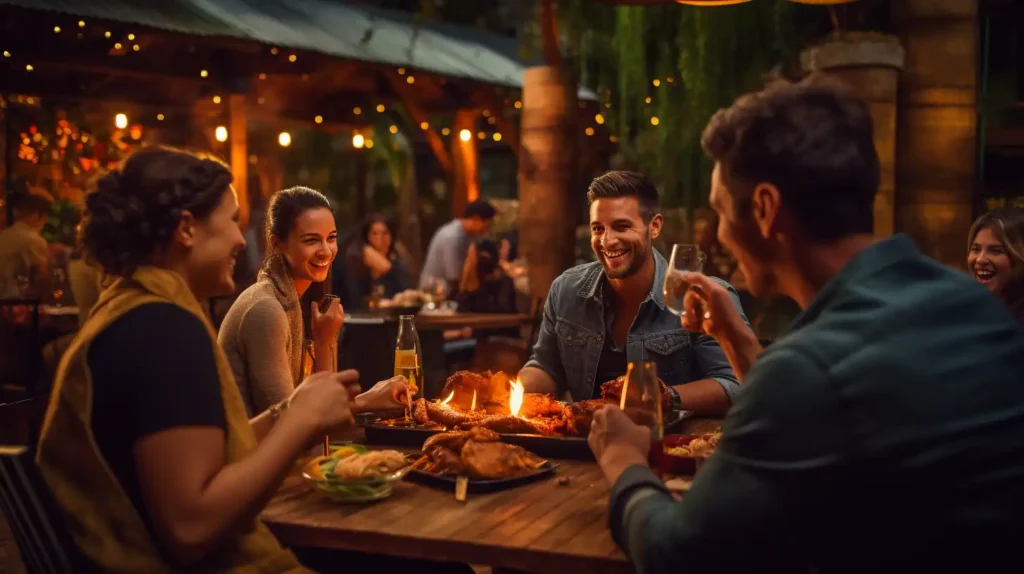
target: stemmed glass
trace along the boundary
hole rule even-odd
[[[424,281],[424,292],[427,303],[427,310],[435,310],[447,298],[447,284],[445,280],[437,277],[427,277]]]
[[[684,303],[686,292],[692,288],[696,294],[700,295],[700,290],[683,279],[682,272],[701,272],[707,256],[700,251],[698,246],[685,244],[674,244],[665,277],[663,289],[663,300],[666,307],[669,311],[678,316],[682,316],[686,312]]]
[[[664,434],[662,400],[662,386],[657,374],[656,363],[648,361],[629,363],[621,392],[620,407],[635,424],[648,427],[651,431],[651,448],[649,458],[649,463],[653,469],[659,469],[664,462],[663,449]]]

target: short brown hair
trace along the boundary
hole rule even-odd
[[[702,146],[708,156],[719,164],[722,176],[735,200],[737,210],[749,209],[750,194],[757,182],[773,183],[806,233],[813,239],[827,241],[853,234],[873,232],[873,203],[880,181],[879,159],[874,145],[872,119],[866,105],[851,92],[819,76],[812,76],[800,82],[776,81],[761,91],[742,96],[729,108],[718,111],[711,119],[702,136]]]
[[[641,173],[629,171],[610,171],[592,180],[587,193],[588,204],[592,204],[595,200],[603,198],[636,197],[640,206],[641,215],[645,223],[648,223],[659,210],[659,200],[657,188]]]

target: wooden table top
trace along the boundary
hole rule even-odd
[[[405,481],[397,485],[391,497],[373,505],[346,505],[332,502],[298,478],[290,478],[264,511],[262,518],[283,544],[368,552],[417,558],[489,565],[540,573],[589,572],[633,572],[633,568],[612,540],[607,524],[608,485],[596,464],[579,461],[560,461],[555,476],[524,486],[489,494],[469,494],[466,502],[455,501],[454,493]],[[557,477],[568,477],[569,485],[559,485]]]
[[[613,541],[608,526],[607,506],[610,487],[595,463],[561,459],[555,476],[523,486],[490,494],[469,494],[466,502],[455,501],[454,493],[405,481],[397,485],[391,497],[372,505],[346,505],[332,502],[296,476],[289,478],[261,515],[264,521],[284,545],[342,549],[426,559],[490,565],[539,573],[567,574],[633,572],[632,566]],[[696,417],[686,420],[681,432],[692,434],[709,432],[721,424],[721,419]],[[558,485],[558,477],[568,477],[569,485]]]

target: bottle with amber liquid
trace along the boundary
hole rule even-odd
[[[394,376],[404,376],[409,386],[409,408],[411,408],[411,402],[422,394],[423,382],[423,372],[420,342],[414,321],[415,317],[411,315],[402,315],[400,319],[395,353]]]

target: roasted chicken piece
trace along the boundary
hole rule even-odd
[[[569,407],[574,435],[585,437],[589,434],[594,413],[604,406],[612,403],[603,399],[593,399],[572,403]]]
[[[436,446],[428,451],[428,454],[420,458],[412,466],[412,468],[425,472],[436,474],[458,476],[466,472],[458,450],[454,450],[441,446]]]
[[[487,414],[481,411],[468,412],[460,410],[451,406],[452,405],[425,401],[424,408],[428,419],[449,428],[454,428],[464,424],[469,423],[483,419]]]
[[[539,469],[546,462],[519,446],[498,442],[481,442],[470,440],[463,447],[461,454],[461,461],[468,473],[474,478],[493,479],[511,478],[531,473]]]
[[[454,397],[448,404],[460,410],[468,412],[473,404],[473,397],[476,392],[476,409],[485,410],[489,407],[503,406],[507,409],[510,388],[508,376],[503,373],[493,374],[489,372],[479,374],[468,371],[459,371],[448,378],[440,396],[446,398],[454,392]]]
[[[465,431],[456,431],[441,433],[427,438],[422,447],[423,452],[428,452],[435,447],[440,446],[450,449],[456,452],[460,452],[465,442],[472,439],[481,442],[491,442],[500,440],[500,436],[495,432],[489,429],[481,427],[475,427]]]
[[[567,414],[567,406],[548,395],[532,393],[524,394],[522,405],[517,415],[525,418],[548,417],[561,417]]]
[[[525,419],[508,415],[493,415],[480,420],[467,423],[459,428],[478,428],[489,429],[497,433],[520,434],[557,435],[560,428],[564,428],[564,421],[561,425],[551,422],[551,419]],[[559,423],[565,420],[560,418]]]
[[[601,395],[602,399],[619,404],[621,399],[622,389],[625,382],[625,376],[621,376],[613,380],[605,382],[601,386]],[[666,384],[659,377],[659,381],[662,391],[662,406],[663,412],[669,412],[672,407],[671,395]]]

